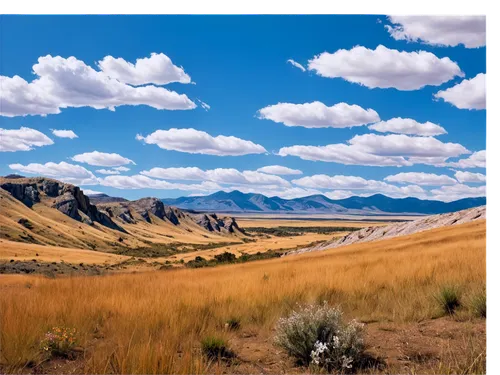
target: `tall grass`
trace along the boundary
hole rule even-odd
[[[432,294],[442,285],[458,285],[465,293],[485,286],[485,223],[474,223],[417,235],[341,248],[323,252],[243,264],[200,269],[185,269],[166,272],[52,279],[34,276],[0,278],[0,363],[4,372],[17,372],[30,362],[39,360],[39,344],[45,333],[54,326],[73,327],[77,329],[77,340],[84,349],[85,372],[92,373],[200,373],[209,371],[199,346],[202,338],[222,331],[228,319],[233,316],[239,317],[242,328],[249,328],[269,334],[279,317],[286,315],[299,303],[307,303],[325,299],[331,304],[341,306],[347,318],[398,321],[418,321],[436,315],[436,304]]]

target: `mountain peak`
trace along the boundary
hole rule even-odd
[[[246,193],[236,190],[230,192],[220,191],[207,196],[185,197],[174,199],[165,199],[164,202],[170,205],[185,209],[200,211],[239,212],[266,212],[270,213],[291,212],[314,214],[339,214],[370,215],[396,214],[400,215],[409,214],[440,214],[480,206],[486,204],[486,198],[468,198],[453,202],[445,202],[429,200],[423,200],[416,198],[407,198],[399,199],[388,197],[379,193],[367,197],[353,196],[348,198],[335,200],[319,194],[299,198],[287,199],[276,197],[268,197],[262,194]]]

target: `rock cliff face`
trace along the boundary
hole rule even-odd
[[[486,219],[486,206],[473,208],[446,214],[434,215],[412,221],[392,224],[385,226],[367,227],[353,232],[343,237],[322,243],[316,246],[293,251],[288,253],[287,255],[316,251],[326,250],[352,244],[379,240],[402,236],[420,232],[441,227],[462,224],[482,219]]]
[[[202,227],[207,230],[211,232],[224,232],[233,233],[238,232],[245,233],[238,225],[233,217],[228,217],[220,218],[214,213],[212,214],[203,214],[195,215],[195,222]]]
[[[39,193],[36,184],[32,183],[27,183],[21,184],[17,183],[5,182],[0,185],[0,189],[1,188],[7,191],[15,198],[23,202],[26,206],[31,207],[36,203],[40,202]]]
[[[148,223],[152,223],[151,219],[150,214],[152,214],[159,218],[163,220],[169,221],[175,225],[179,225],[179,219],[177,215],[171,207],[166,207],[159,199],[150,197],[148,198],[143,198],[129,203],[128,205],[132,208],[144,218]]]
[[[184,222],[190,225],[194,223],[211,232],[217,232],[222,234],[245,233],[238,225],[233,217],[218,218],[216,214],[193,214],[182,211],[175,207],[167,206],[159,199],[150,197],[132,201],[128,201],[122,198],[116,199],[108,196],[105,202],[93,205],[90,198],[84,194],[79,187],[48,178],[24,178],[20,177],[12,178],[0,178],[0,187],[8,192],[15,198],[30,208],[37,203],[42,203],[59,211],[73,219],[91,225],[96,222],[109,228],[127,233],[120,224],[134,224],[143,220],[149,223],[153,223],[153,216],[159,219],[178,226]]]
[[[8,179],[3,179],[0,185],[1,188],[7,191],[15,198],[19,200],[29,207],[41,201],[41,196],[46,196],[50,205],[64,214],[76,220],[92,225],[95,221],[109,228],[125,232],[124,229],[112,221],[108,215],[98,210],[97,207],[90,203],[89,198],[76,186],[45,178],[18,178],[12,181],[8,181]]]

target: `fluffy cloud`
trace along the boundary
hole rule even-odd
[[[101,185],[121,189],[155,189],[174,190],[197,191],[215,192],[216,191],[221,190],[221,187],[215,183],[209,181],[198,184],[185,184],[173,183],[162,180],[153,179],[149,177],[142,175],[123,176],[119,175],[120,176],[107,176],[101,180]]]
[[[395,88],[399,90],[417,90],[427,85],[438,86],[452,79],[456,76],[463,77],[463,73],[458,65],[447,57],[441,59],[427,51],[407,52],[389,49],[380,44],[374,51],[358,45],[350,50],[341,49],[332,54],[325,52],[309,60],[308,69],[315,72],[321,76],[331,78],[339,78],[371,88]]]
[[[93,190],[91,189],[82,189],[82,191],[85,195],[89,196],[93,195],[102,194],[102,192]]]
[[[461,159],[455,162],[450,162],[440,166],[445,166],[458,168],[462,169],[473,168],[486,168],[486,149],[481,151],[475,152],[469,157],[465,159]]]
[[[440,91],[433,96],[438,99],[440,98],[460,109],[467,109],[471,110],[473,109],[477,110],[486,109],[486,74],[481,73],[469,80],[464,80],[460,83],[448,89]]]
[[[466,148],[459,144],[455,143],[444,143],[432,137],[411,137],[406,135],[396,134],[387,135],[366,134],[362,135],[357,135],[348,142],[354,146],[363,149],[365,152],[381,156],[400,156],[423,157],[455,157],[464,154],[471,153]]]
[[[406,173],[401,173],[394,175],[387,176],[384,180],[386,181],[400,183],[406,183],[425,186],[431,186],[452,185],[457,183],[456,180],[446,175],[439,175],[430,173],[416,172],[408,172]]]
[[[125,172],[130,170],[130,168],[122,166],[118,166],[120,167],[113,167],[114,170],[121,172]]]
[[[424,123],[420,123],[412,119],[408,118],[393,118],[387,121],[382,121],[375,124],[369,126],[369,129],[381,132],[397,133],[410,135],[431,136],[435,136],[444,134],[448,134],[445,129],[438,125],[428,121]]]
[[[457,171],[455,174],[455,178],[461,183],[481,183],[486,182],[486,175],[479,173],[473,173],[465,171]]]
[[[486,186],[472,187],[462,184],[454,184],[456,185],[444,186],[438,189],[431,190],[432,195],[433,194],[432,198],[438,200],[445,201],[447,202],[470,197],[486,197]]]
[[[53,144],[54,142],[44,134],[34,129],[24,127],[17,129],[4,129],[0,128],[0,152],[28,151],[33,149],[33,146],[39,147]]]
[[[151,85],[149,86],[133,87],[110,77],[102,71],[97,71],[74,57],[64,58],[59,56],[53,57],[49,55],[38,58],[38,63],[33,66],[33,71],[38,77],[30,83],[18,76],[10,77],[0,76],[0,84],[2,88],[0,92],[0,99],[2,103],[0,114],[8,117],[32,115],[43,115],[60,113],[61,109],[71,107],[91,107],[97,109],[107,108],[113,110],[120,105],[146,105],[157,109],[180,110],[197,108],[195,104],[185,95],[170,91],[164,88]]]
[[[267,166],[257,169],[257,172],[259,172],[276,175],[299,175],[303,173],[303,172],[299,170],[277,165],[270,165],[272,166]]]
[[[71,130],[63,130],[51,129],[52,132],[56,137],[73,139],[79,137]]]
[[[51,162],[43,164],[35,163],[31,163],[27,165],[17,164],[10,164],[8,168],[27,174],[34,174],[36,175],[54,178],[65,182],[77,185],[91,185],[98,184],[99,180],[95,177],[93,173],[82,166],[71,164],[64,162],[57,163]]]
[[[297,62],[291,59],[289,59],[288,58],[287,63],[289,63],[293,66],[299,69],[303,72],[307,71],[306,70],[304,67],[304,66]]]
[[[348,190],[335,190],[333,191],[327,192],[322,195],[324,195],[329,198],[335,200],[345,199],[350,197],[353,196],[358,195]]]
[[[390,16],[388,20],[395,25],[386,25],[387,29],[393,38],[397,40],[404,40],[412,42],[421,42],[432,45],[449,46],[453,47],[461,44],[468,48],[474,48],[481,47],[486,45],[486,17],[482,16]]]
[[[339,103],[329,107],[318,101],[310,103],[299,104],[285,103],[280,103],[263,108],[258,111],[259,118],[263,119],[267,119],[290,126],[301,126],[309,128],[322,128],[326,127],[343,128],[363,125],[381,120],[376,112],[372,109],[364,109],[357,105],[351,105],[344,103]]]
[[[135,164],[133,161],[120,155],[116,153],[106,153],[95,151],[76,155],[72,157],[72,160],[77,162],[84,163],[95,166],[111,167],[129,164]]]
[[[291,199],[314,195],[318,194],[322,194],[322,192],[318,190],[314,189],[308,189],[297,187],[292,187],[284,188],[276,186],[232,186],[227,188],[223,188],[222,190],[229,192],[234,190],[238,190],[244,193],[249,193],[262,194],[268,197],[273,197],[277,196],[283,199]]]
[[[413,164],[401,156],[392,157],[386,156],[379,156],[367,153],[356,147],[343,144],[333,144],[325,146],[316,146],[296,145],[288,147],[284,147],[279,150],[278,155],[283,156],[297,156],[304,160],[332,162],[349,165],[382,166],[408,166]]]
[[[361,177],[355,176],[346,176],[342,175],[330,176],[322,174],[305,177],[291,181],[295,184],[302,187],[321,189],[348,190],[360,190],[375,193],[382,193],[394,197],[404,197],[408,196],[423,197],[427,194],[425,190],[418,186],[412,185],[400,187],[388,184],[381,181],[371,180],[367,180]]]
[[[217,183],[224,184],[257,185],[290,186],[288,181],[278,176],[262,173],[255,171],[245,171],[241,172],[235,169],[229,168],[219,168],[205,171],[195,167],[188,167],[184,168],[153,168],[148,171],[142,171],[141,174],[150,177],[171,180],[187,180],[210,181]]]
[[[234,156],[265,153],[266,149],[262,146],[249,141],[232,136],[223,136],[221,135],[214,137],[205,132],[193,129],[181,129],[174,128],[167,130],[158,130],[145,137],[137,134],[136,139],[141,140],[148,144],[155,144],[163,149],[196,154],[202,154],[222,156]]]
[[[116,175],[120,174],[120,171],[119,171],[112,169],[99,169],[95,171],[98,173],[108,175]]]
[[[158,54],[152,53],[150,57],[137,59],[135,64],[126,61],[122,58],[116,58],[111,56],[107,56],[97,63],[102,72],[112,78],[114,78],[121,82],[133,85],[141,85],[151,83],[159,85],[165,85],[173,82],[190,83],[191,79],[189,75],[184,72],[183,68],[174,65],[169,57],[162,53]]]
[[[406,135],[396,134],[387,135],[365,134],[356,136],[349,140],[350,145],[342,144],[335,144],[324,146],[312,146],[298,145],[280,148],[278,155],[283,156],[297,156],[305,160],[333,162],[350,165],[383,166],[408,166],[418,163],[429,164],[433,162],[443,163],[448,158],[457,156],[470,152],[460,144],[452,143],[444,143],[432,137],[411,137]]]

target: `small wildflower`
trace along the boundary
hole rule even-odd
[[[63,328],[59,327],[53,327],[50,331],[46,333],[43,339],[40,344],[41,350],[53,356],[69,357],[72,353],[76,345],[76,329]]]

